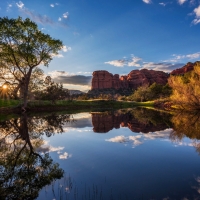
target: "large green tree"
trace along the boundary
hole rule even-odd
[[[62,49],[63,45],[60,40],[53,39],[50,35],[42,33],[38,28],[37,24],[27,18],[24,21],[20,16],[16,19],[9,19],[6,17],[0,19],[0,74],[1,82],[7,80],[17,85],[16,88],[18,88],[21,96],[23,100],[23,107],[26,108],[27,106],[29,87],[30,82],[32,73],[39,65],[48,66],[54,55],[58,54],[58,51]]]

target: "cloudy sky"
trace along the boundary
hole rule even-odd
[[[193,62],[200,59],[200,51],[199,47],[200,41],[200,0],[155,0],[117,0],[113,1],[109,0],[60,0],[56,1],[44,0],[33,0],[35,1],[24,0],[20,1],[0,0],[0,17],[16,18],[20,16],[24,18],[28,17],[37,23],[39,28],[45,33],[50,34],[53,38],[63,40],[64,46],[59,55],[53,59],[48,68],[44,68],[45,73],[54,77],[56,81],[60,80],[70,89],[75,89],[86,90],[90,89],[90,82],[93,70],[106,70],[114,74],[128,74],[131,70],[145,68],[165,71],[169,72],[175,68],[179,68],[189,61]]]

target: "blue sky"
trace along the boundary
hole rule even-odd
[[[16,18],[20,16],[24,18],[28,17],[37,23],[39,28],[45,33],[50,34],[53,38],[62,40],[65,46],[58,56],[53,59],[48,68],[44,68],[45,74],[50,75],[54,78],[63,82],[68,89],[75,89],[86,90],[90,89],[90,81],[93,71],[98,70],[106,70],[114,74],[128,74],[131,70],[144,68],[164,71],[169,72],[174,69],[181,67],[188,62],[193,62],[199,60],[200,56],[200,0],[173,0],[169,1],[161,0],[117,0],[113,1],[109,0],[55,0],[57,1],[42,0],[4,1],[0,0],[0,17]]]

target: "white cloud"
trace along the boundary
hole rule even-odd
[[[66,152],[62,153],[64,154],[59,155],[59,159],[67,159],[71,157],[72,157],[72,155]]]
[[[11,7],[12,9],[12,4],[8,4],[6,12],[7,10],[7,12],[10,11]]]
[[[63,19],[59,17],[58,20],[59,21],[61,21]]]
[[[198,7],[194,9],[194,12],[196,16],[196,18],[200,18],[200,4]]]
[[[63,76],[67,76],[72,75],[67,72],[63,71],[52,71],[47,73],[53,78],[55,78],[62,75]],[[73,73],[73,75],[74,75],[74,74]]]
[[[127,63],[128,66],[132,66],[139,67],[141,66],[138,62],[142,60],[141,58],[137,57],[135,57],[133,56],[130,62]]]
[[[63,58],[64,56],[63,55],[59,53],[57,54],[52,53],[51,56],[57,58]]]
[[[176,62],[180,62],[182,60],[187,59],[192,60],[200,58],[200,52],[196,52],[196,53],[184,55],[181,55],[173,54],[171,59],[163,61],[164,62],[171,62],[175,63]]]
[[[55,7],[55,5],[54,4],[50,4],[51,7]]]
[[[151,3],[151,0],[143,0],[144,3],[149,4]]]
[[[122,60],[124,59],[120,60],[116,60],[105,62],[105,64],[109,64],[117,67],[122,67],[126,65],[126,60]]]
[[[163,62],[158,63],[150,62],[144,62],[143,66],[142,67],[142,68],[155,70],[167,72],[170,72],[175,69],[182,67],[184,65],[183,63],[179,63],[175,64]]]
[[[17,3],[16,2],[17,7],[21,9],[25,8],[24,7],[24,3],[20,1]]]
[[[178,0],[178,4],[182,5],[182,4],[186,2],[188,0]]]
[[[128,59],[125,57],[122,59],[116,60],[105,62],[105,64],[109,64],[117,67],[122,67],[126,66],[133,67],[138,67],[142,66],[137,62],[140,62],[142,59],[138,57],[136,57],[133,55],[132,54],[130,59]]]
[[[161,2],[160,4],[159,2],[159,5],[164,6],[166,6],[166,3]]]
[[[52,25],[56,25],[58,23],[56,23],[51,19],[47,16],[45,15],[43,16],[39,14],[29,10],[29,9],[25,7],[23,2],[19,1],[20,2],[16,3],[17,6],[20,10],[22,12],[26,15],[30,17],[31,19],[32,20],[36,22],[44,25],[48,24]],[[58,24],[64,26],[64,27],[68,26],[65,24]],[[53,3],[52,5],[54,5]],[[60,21],[59,19],[58,21]]]
[[[63,18],[68,18],[69,17],[69,13],[67,12],[63,14]]]
[[[71,47],[70,47],[64,45],[62,49],[62,51],[66,52],[71,51]]]
[[[196,52],[198,53],[190,54],[189,54],[185,56],[190,59],[195,59],[200,58],[200,52]],[[200,20],[200,19],[199,18],[199,20]]]
[[[200,19],[195,19],[191,22],[195,25],[198,25],[196,24],[200,23]]]

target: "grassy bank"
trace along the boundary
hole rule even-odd
[[[20,103],[20,101],[18,100],[6,100],[0,99],[0,108],[9,108],[18,106]]]
[[[77,100],[72,101],[66,100],[68,101],[65,100],[61,101],[57,101],[54,104],[50,101],[30,101],[28,104],[28,110],[35,111],[39,110],[37,111],[60,110],[62,109],[67,110],[81,110],[86,109],[84,110],[91,109],[112,109],[129,108],[137,106],[140,106],[153,107],[154,103],[153,101],[147,102],[130,102],[122,101],[102,100],[91,100],[75,101]],[[0,100],[0,109],[3,110],[11,110],[15,108],[20,105],[20,102],[16,100]]]

